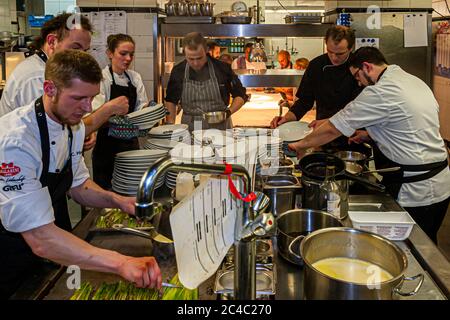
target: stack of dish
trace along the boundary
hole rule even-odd
[[[163,104],[156,104],[158,105],[146,107],[140,110],[130,113],[126,115],[130,123],[136,126],[141,130],[145,130],[151,128],[164,118],[166,114],[166,110]]]
[[[179,172],[177,172],[169,170],[166,175],[166,177],[165,182],[167,187],[171,189],[175,189],[176,185],[176,183],[177,177]]]
[[[112,183],[112,187],[115,192],[126,195],[135,195],[136,193],[141,179],[146,170],[157,160],[167,155],[167,150],[135,150],[133,151],[121,152],[116,155],[115,160]],[[164,184],[165,177],[161,176],[158,180],[155,187],[158,188]]]
[[[190,134],[188,130],[188,125],[182,124],[177,124],[173,125],[164,125],[153,128],[150,130],[148,135],[150,139],[169,140],[190,144],[191,138]]]
[[[173,161],[175,162],[192,163],[215,163],[215,154],[212,148],[208,146],[192,145],[185,144],[183,143],[179,143],[169,152]]]
[[[278,132],[278,136],[280,137],[283,142],[283,150],[286,155],[292,157],[296,156],[296,153],[288,149],[288,144],[299,141],[304,138],[313,131],[312,130],[307,122],[297,121],[291,121],[293,122],[288,122],[281,125],[277,128]]]
[[[225,146],[223,148],[217,149],[217,162],[220,163],[226,162],[232,164],[241,164],[243,165],[249,162],[249,156],[253,153],[258,153],[258,145],[250,144],[247,139],[241,139]]]
[[[155,139],[151,138],[153,139],[148,139],[143,147],[144,149],[148,149],[153,150],[153,149],[160,150],[165,150],[170,151],[180,142],[171,140],[163,139]]]
[[[269,136],[273,135],[273,129],[261,128],[234,128],[233,131],[234,135],[237,139],[249,137],[264,136]]]
[[[227,145],[234,143],[234,139],[231,132],[223,131],[215,129],[209,129],[205,130],[196,130],[192,132],[194,144],[201,145],[207,144],[215,148],[221,148]]]

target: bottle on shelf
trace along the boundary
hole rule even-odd
[[[326,164],[325,178],[321,186],[326,202],[326,211],[340,220],[341,216],[340,211],[341,201],[339,185],[334,178],[335,174],[335,166]]]

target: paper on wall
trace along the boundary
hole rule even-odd
[[[404,47],[419,47],[428,46],[428,29],[427,22],[428,16],[426,12],[420,12],[416,13],[404,14]]]

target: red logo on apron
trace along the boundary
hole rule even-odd
[[[2,163],[1,165],[0,172],[0,176],[7,177],[11,177],[16,175],[21,172],[21,171],[20,167],[16,166],[14,166],[13,162],[9,163]]]

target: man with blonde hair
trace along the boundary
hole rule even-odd
[[[118,208],[130,214],[134,214],[136,197],[125,197],[102,189],[90,179],[82,154],[85,131],[82,119],[85,114],[92,111],[91,101],[99,93],[102,76],[101,69],[93,57],[86,53],[76,50],[66,50],[53,55],[46,64],[43,95],[29,104],[15,110],[0,118],[0,221],[0,299],[7,299],[42,262],[41,258],[53,261],[66,266],[75,264],[82,269],[113,273],[117,274],[141,287],[161,287],[161,273],[154,257],[131,257],[95,247],[71,234],[71,225],[67,207],[66,192],[79,204],[101,208]]]

